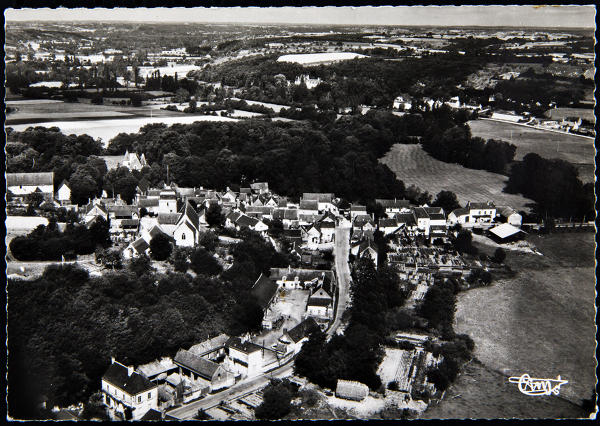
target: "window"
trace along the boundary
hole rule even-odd
[[[142,399],[142,396],[140,395],[139,394],[137,402],[140,403]]]
[[[182,240],[185,240],[186,238],[186,236],[184,232],[182,235]]]
[[[151,399],[152,397],[152,392],[149,392],[148,395],[148,399]]]

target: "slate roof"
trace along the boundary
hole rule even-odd
[[[470,213],[469,209],[465,208],[459,208],[452,211],[452,213],[457,217],[464,215],[468,215]]]
[[[507,217],[511,215],[512,214],[518,214],[518,212],[511,207],[509,206],[499,206],[498,208],[497,206],[497,210],[503,217]]]
[[[276,208],[274,209],[273,210],[272,215],[274,219],[289,220],[298,220],[298,210],[296,209],[280,208]]]
[[[433,214],[444,214],[444,212],[443,208],[439,207],[431,207],[427,206],[429,207],[423,207],[427,213],[431,216]]]
[[[374,223],[371,217],[371,216],[364,214],[366,215],[358,215],[354,218],[353,225],[359,227],[361,227],[368,223],[374,225]]]
[[[409,208],[410,204],[409,200],[401,199],[403,200],[391,199],[375,199],[375,203],[380,205],[385,208]]]
[[[191,204],[187,201],[186,201],[184,206],[182,209],[183,216],[182,214],[181,220],[187,219],[193,226],[196,230],[198,229],[199,225],[199,218],[198,214]]]
[[[239,337],[232,337],[226,342],[226,347],[235,349],[245,353],[251,353],[262,350],[262,347],[254,343],[247,341],[242,342]]]
[[[385,218],[381,218],[383,219],[379,219],[379,221],[378,225],[380,228],[397,227],[398,225],[397,221],[395,219]]]
[[[332,301],[328,299],[319,298],[315,298],[311,297],[312,298],[309,298],[307,306],[315,306],[326,307],[331,305]]]
[[[275,296],[278,290],[278,284],[273,280],[261,273],[261,274],[253,286],[251,292],[255,297],[258,303],[263,309],[267,309]]]
[[[268,191],[268,183],[266,182],[258,182],[250,184],[251,189],[253,190],[257,190]]]
[[[502,239],[512,236],[519,233],[523,231],[507,223],[502,224],[497,226],[489,230],[489,232]]]
[[[313,317],[309,317],[303,321],[287,332],[288,336],[289,336],[295,344],[304,338],[307,337],[311,330],[318,326],[316,322]]]
[[[6,173],[6,183],[7,187],[12,186],[17,186],[24,185],[28,186],[39,185],[53,185],[54,172],[45,172],[43,173]]]
[[[159,200],[155,198],[151,198],[153,199],[140,199],[138,202],[138,206],[139,208],[146,207],[144,208],[151,207],[155,207],[159,206]]]
[[[168,199],[175,200],[177,199],[176,193],[173,191],[162,191],[160,194],[160,199],[165,200],[170,200]]]
[[[419,219],[429,218],[429,216],[426,210],[422,207],[415,207],[413,211],[416,218]]]
[[[160,360],[156,360],[150,363],[142,365],[137,368],[137,371],[142,374],[146,377],[150,377],[157,376],[163,373],[166,373],[177,368],[170,358],[165,358]]]
[[[140,420],[145,421],[163,421],[161,412],[154,409],[149,409],[140,419]]]
[[[476,202],[472,203],[470,201],[466,207],[472,210],[475,209],[491,209],[495,208],[495,205],[491,202],[484,203],[482,202]]]
[[[225,345],[229,339],[229,335],[221,334],[203,342],[196,344],[189,348],[189,352],[201,357],[202,355],[207,353],[212,352],[220,348],[225,346]]]
[[[244,215],[242,215],[234,222],[241,227],[252,227],[257,225],[259,221],[257,219]]]
[[[174,363],[195,372],[207,380],[211,380],[214,374],[221,365],[196,355],[184,349],[180,349],[177,353],[174,359]]]
[[[148,248],[149,250],[150,246],[143,238],[138,238],[138,239],[131,243],[131,248],[132,247],[139,253],[144,253]]]
[[[240,188],[240,193],[251,194],[252,192],[251,188]]]
[[[350,211],[353,212],[365,212],[366,214],[366,206],[356,204],[352,204],[350,208]]]
[[[158,221],[159,224],[164,225],[176,225],[178,222],[181,215],[180,213],[159,213],[157,217]]]
[[[318,210],[318,201],[308,200],[301,200],[299,206],[300,209],[305,210]]]
[[[119,363],[113,362],[109,367],[102,377],[102,379],[117,387],[128,394],[133,396],[145,391],[155,388],[157,385],[151,382],[146,378],[140,374],[134,371],[131,375],[128,375],[128,368]]]

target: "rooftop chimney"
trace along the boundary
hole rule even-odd
[[[131,366],[128,366],[126,367],[128,371],[128,376],[131,376],[133,374],[134,370],[135,369]]]

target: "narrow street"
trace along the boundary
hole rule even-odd
[[[335,264],[339,290],[339,298],[338,298],[336,315],[332,324],[327,333],[327,337],[331,338],[339,327],[341,323],[341,318],[346,309],[349,299],[350,281],[351,283],[350,270],[348,260],[349,256],[350,234],[350,227],[336,227],[335,232],[335,244],[334,248]]]

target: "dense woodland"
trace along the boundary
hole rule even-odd
[[[110,363],[110,357],[115,355],[121,362],[137,365],[149,362],[161,356],[173,356],[180,347],[186,348],[222,332],[236,334],[260,329],[263,312],[249,292],[259,274],[273,267],[285,267],[290,263],[284,255],[279,254],[258,235],[248,232],[240,243],[232,249],[235,264],[222,274],[191,257],[192,266],[198,274],[195,278],[188,274],[179,272],[163,274],[154,272],[147,258],[136,259],[126,270],[107,272],[102,277],[90,277],[87,272],[73,265],[49,266],[41,277],[33,281],[9,280],[8,329],[8,385],[11,390],[8,397],[9,415],[18,418],[35,418],[40,415],[35,405],[45,396],[49,406],[64,406],[86,400],[99,386],[100,378]],[[198,250],[210,251],[215,249],[208,244]]]

